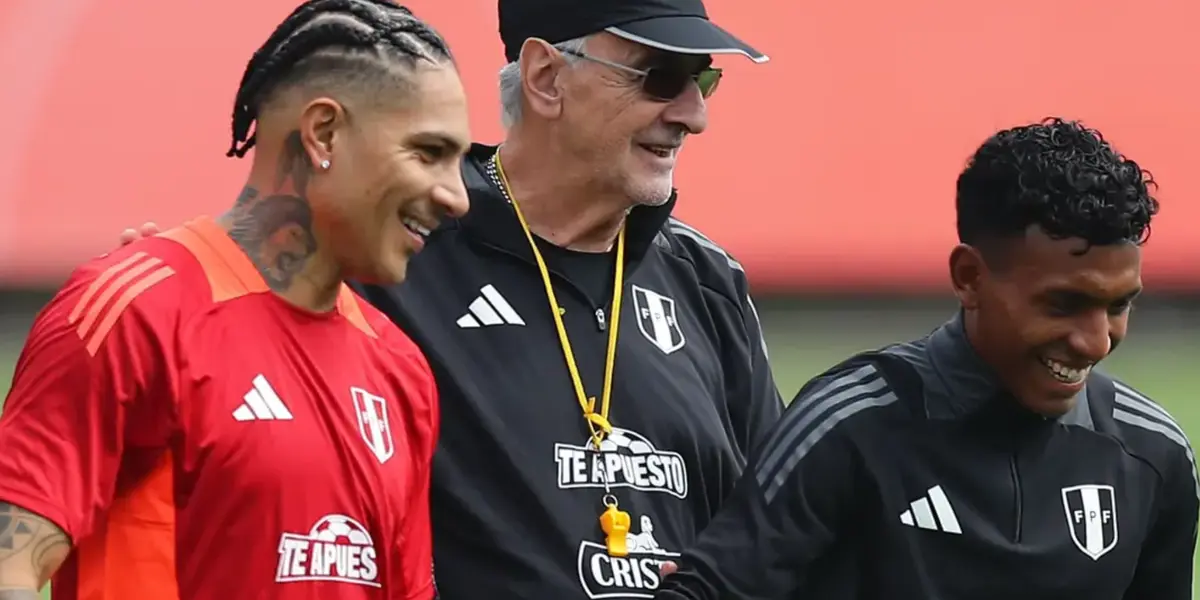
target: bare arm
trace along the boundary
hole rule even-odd
[[[159,259],[136,253],[130,257],[111,256],[89,262],[77,269],[36,318],[24,345],[0,417],[0,600],[30,600],[40,598],[39,590],[60,570],[76,542],[103,528],[115,496],[129,432],[136,431],[146,446],[165,447],[170,423],[152,402],[169,402],[175,333],[166,327],[178,314],[149,298],[153,293],[178,298],[178,276]],[[102,300],[121,290],[113,285],[145,275],[112,305],[89,305],[91,294],[103,289]]]
[[[9,503],[0,502],[0,600],[41,600],[40,591],[61,565],[71,550],[70,541],[58,526],[36,514]]]

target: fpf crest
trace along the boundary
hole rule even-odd
[[[1064,509],[1071,537],[1074,543],[1081,552],[1096,560],[1113,549],[1118,541],[1118,535],[1116,498],[1113,486],[1089,484],[1063,488],[1061,491]]]
[[[388,416],[386,400],[379,396],[374,395],[361,388],[351,386],[351,392],[355,405],[360,435],[375,455],[381,464],[387,462],[394,454],[394,442]]]
[[[641,334],[665,354],[670,354],[682,348],[686,342],[676,314],[676,304],[674,300],[648,289],[633,285],[632,290],[638,326]]]

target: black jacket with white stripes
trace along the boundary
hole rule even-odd
[[[696,230],[670,217],[675,199],[663,206],[634,208],[628,216],[625,279],[610,419],[616,429],[611,452],[598,460],[584,449],[589,435],[569,375],[536,263],[514,212],[494,183],[487,162],[496,149],[476,144],[463,165],[471,204],[470,213],[437,229],[410,264],[406,283],[390,288],[360,286],[358,290],[408,332],[426,353],[437,379],[442,419],[432,485],[436,576],[443,600],[648,598],[658,584],[658,564],[694,541],[738,480],[750,447],[763,438],[784,409],[771,375],[759,325],[741,265]],[[610,309],[614,255],[571,252],[546,243],[540,248],[553,274],[554,287],[588,396],[601,396]],[[602,551],[604,537],[599,526],[605,472],[621,505],[632,516],[629,556],[614,558]]]
[[[1129,386],[1093,370],[1075,407],[1060,419],[1046,419],[1023,410],[994,383],[966,339],[958,317],[921,340],[858,355],[806,384],[752,462],[732,497],[695,546],[683,554],[679,573],[666,578],[655,599],[951,600],[1186,600],[1192,598],[1192,559],[1197,529],[1198,491],[1193,453],[1182,430],[1162,408]]]

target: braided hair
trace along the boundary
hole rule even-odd
[[[410,10],[386,0],[308,0],[293,11],[254,54],[247,65],[236,95],[232,117],[232,145],[225,156],[242,158],[255,144],[256,135],[249,133],[262,106],[275,90],[319,74],[368,79],[363,72],[376,77],[389,66],[389,60],[411,67],[421,60],[436,64],[452,60],[447,43],[429,25],[414,16]]]

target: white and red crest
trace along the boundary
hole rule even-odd
[[[395,450],[393,438],[388,417],[386,400],[357,387],[351,387],[351,392],[355,405],[360,435],[381,463],[386,463],[394,454]]]

